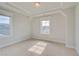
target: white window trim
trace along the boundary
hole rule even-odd
[[[40,34],[50,34],[50,20],[40,20]],[[49,29],[48,33],[42,32],[41,29],[42,24],[41,26],[41,21],[49,21]]]
[[[0,9],[0,15],[6,16],[10,17],[10,22],[9,20],[10,24],[10,34],[8,35],[1,35],[0,37],[12,37],[13,35],[13,25],[12,18],[13,14],[5,10]]]

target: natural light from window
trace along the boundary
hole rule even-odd
[[[50,21],[48,20],[44,20],[40,21],[40,33],[43,34],[49,34],[49,33]]]
[[[0,35],[9,35],[10,31],[10,17],[6,16],[0,15]]]
[[[39,55],[42,54],[45,49],[47,45],[47,43],[45,42],[39,41],[41,42],[38,42],[33,46],[29,49],[27,50],[34,53],[35,53]]]

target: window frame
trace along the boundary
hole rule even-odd
[[[47,19],[44,20],[40,20],[40,34],[50,34],[50,20],[45,20]],[[49,29],[47,33],[43,32],[42,31],[42,26],[41,22],[43,21],[49,21],[49,28],[48,26]]]
[[[11,26],[10,24],[9,27],[9,35],[4,34],[0,34],[0,36],[9,36],[11,33]],[[11,17],[7,15],[1,14],[0,15],[1,16],[9,17],[10,18],[9,21],[9,25],[10,23],[10,21]]]

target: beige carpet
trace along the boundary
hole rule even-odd
[[[65,47],[64,44],[61,44],[53,42],[42,41],[38,40],[31,39],[29,40],[25,40],[27,41],[20,42],[16,44],[11,45],[7,47],[3,48],[0,49],[0,55],[3,56],[75,56],[76,54],[75,50],[70,48]]]

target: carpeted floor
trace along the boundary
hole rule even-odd
[[[33,39],[28,40],[24,41],[23,41],[16,44],[11,45],[7,47],[3,48],[0,49],[0,56],[76,56],[77,55],[74,49],[65,47],[64,44],[57,43],[53,42],[50,42],[38,40],[34,39],[36,40]]]

